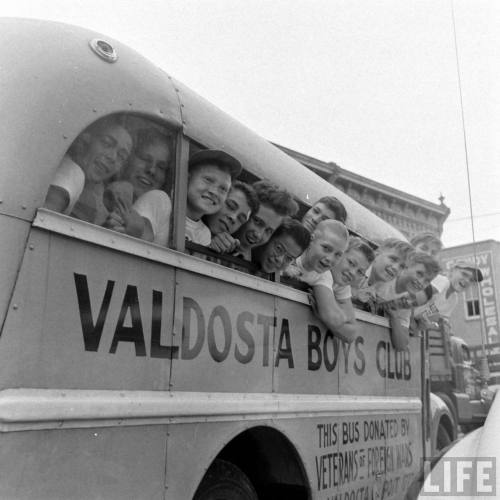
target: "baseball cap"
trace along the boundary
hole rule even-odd
[[[469,270],[473,272],[473,280],[479,283],[483,280],[483,276],[481,270],[477,266],[472,263],[463,260],[459,260],[452,266],[454,267]]]
[[[202,163],[211,163],[228,168],[230,174],[233,179],[239,176],[242,169],[242,165],[236,158],[222,150],[204,149],[193,154],[189,160],[189,168]]]

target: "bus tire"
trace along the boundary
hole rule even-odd
[[[440,423],[438,427],[436,439],[436,450],[438,451],[449,446],[452,441],[452,440],[445,426],[441,423]]]
[[[248,478],[238,467],[231,463],[220,459],[216,459],[207,471],[195,493],[193,500],[258,500],[258,497],[252,484]]]

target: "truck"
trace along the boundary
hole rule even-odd
[[[0,196],[0,280],[0,486],[2,499],[111,499],[186,500],[233,499],[400,500],[421,470],[422,460],[438,447],[439,426],[448,408],[431,394],[424,337],[414,336],[405,351],[396,351],[391,343],[388,319],[357,310],[358,333],[351,344],[340,340],[313,315],[307,293],[280,282],[279,275],[267,279],[192,253],[184,240],[189,156],[204,148],[224,150],[243,164],[242,179],[248,182],[266,178],[291,192],[303,211],[323,195],[335,196],[347,207],[349,230],[372,241],[386,237],[404,238],[398,231],[118,40],[82,28],[48,21],[0,19],[0,48],[0,161],[2,176]],[[142,127],[152,127],[172,138],[173,156],[164,190],[172,200],[171,228],[166,247],[45,208],[43,203],[59,166],[79,137],[97,120],[119,115],[132,135]]]
[[[469,347],[463,339],[453,335],[449,323],[442,318],[435,328],[427,330],[429,345],[430,377],[431,391],[445,403],[451,413],[452,419],[451,425],[446,425],[447,436],[441,431],[442,444],[453,441],[460,431],[467,433],[483,424],[487,416],[493,397],[493,392],[488,389],[487,380],[481,376],[473,361]]]

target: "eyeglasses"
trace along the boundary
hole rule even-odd
[[[293,262],[298,256],[295,256],[289,253],[283,245],[279,242],[273,242],[274,250],[275,254],[280,257],[283,256],[283,259],[284,263],[289,264]]]

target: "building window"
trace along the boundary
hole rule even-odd
[[[480,314],[480,310],[479,301],[478,299],[470,299],[466,301],[466,318],[468,319],[479,318]]]

